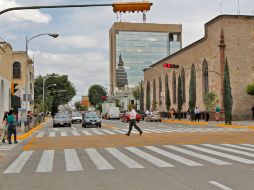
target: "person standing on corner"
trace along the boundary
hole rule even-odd
[[[252,107],[252,118],[254,121],[254,104]]]
[[[13,133],[14,135],[14,143],[18,143],[16,137],[17,137],[16,126],[16,121],[13,110],[10,110],[10,111],[7,118],[8,130],[8,143],[11,144],[12,144],[11,139]]]
[[[215,109],[215,117],[217,122],[218,122],[220,118],[220,114],[221,110],[219,106],[217,105]]]
[[[141,136],[143,132],[142,131],[136,124],[136,116],[137,114],[133,106],[131,108],[130,121],[129,126],[129,130],[127,134],[124,134],[128,136],[129,136],[132,130],[132,129],[134,125],[134,128],[138,130],[140,133]]]
[[[8,138],[8,134],[7,123],[8,112],[5,112],[4,115],[2,123],[3,124],[2,139],[2,143],[5,143],[6,138]]]
[[[200,115],[200,111],[198,107],[196,107],[195,110],[195,122],[197,119],[199,123]]]

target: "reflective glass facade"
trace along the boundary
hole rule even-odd
[[[117,59],[121,54],[122,59],[124,63],[124,67],[127,74],[128,82],[129,86],[132,86],[143,80],[143,69],[144,69],[164,58],[173,53],[181,49],[180,34],[173,34],[166,32],[143,32],[123,31],[119,31],[116,35],[116,55]]]

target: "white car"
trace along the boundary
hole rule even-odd
[[[120,111],[119,107],[110,107],[108,112],[107,115],[107,119],[110,119],[108,120],[113,119],[120,119]]]
[[[72,122],[72,123],[79,122],[77,123],[82,123],[82,114],[79,112],[72,112],[71,118]]]

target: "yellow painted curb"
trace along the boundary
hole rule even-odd
[[[233,125],[219,124],[215,125],[219,127],[232,128],[244,128],[254,130],[254,126],[248,126],[234,125]]]
[[[172,120],[162,120],[162,122],[171,123],[187,124],[192,125],[208,125],[208,122],[198,122],[186,121]]]
[[[43,126],[42,122],[41,124],[37,125],[36,127],[32,129],[28,132],[21,135],[17,136],[17,140],[23,140],[29,137],[36,131],[40,130]]]

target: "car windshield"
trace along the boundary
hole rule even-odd
[[[85,118],[99,118],[97,114],[95,113],[87,113],[86,115],[85,113]]]
[[[81,117],[82,116],[81,113],[77,112],[73,112],[72,115],[74,117]]]
[[[57,114],[56,113],[55,118],[69,118],[69,115],[67,114]]]

